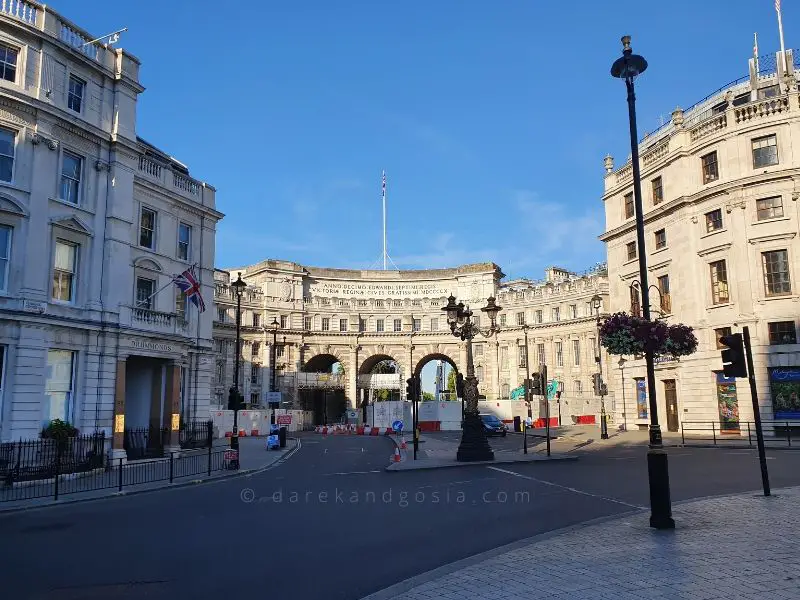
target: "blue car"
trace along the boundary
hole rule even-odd
[[[494,415],[491,414],[479,415],[484,426],[484,430],[487,436],[498,435],[505,437],[507,434],[507,426]]]

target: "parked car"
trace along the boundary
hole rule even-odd
[[[484,428],[485,432],[487,436],[498,435],[505,437],[507,434],[507,425],[504,423],[494,415],[490,414],[486,414],[484,415],[480,415]]]

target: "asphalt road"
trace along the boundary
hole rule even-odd
[[[644,446],[586,446],[579,461],[470,467],[430,471],[384,472],[394,445],[383,437],[304,435],[302,448],[288,461],[262,474],[180,489],[0,516],[0,556],[2,597],[49,599],[140,599],[212,598],[220,595],[253,598],[269,597],[355,599],[424,571],[529,536],[606,515],[621,514],[646,505],[648,496]],[[676,448],[669,451],[673,500],[759,489],[758,457],[751,451]],[[768,462],[774,487],[800,484],[800,452],[774,451]],[[494,444],[520,442],[520,437],[510,436]]]

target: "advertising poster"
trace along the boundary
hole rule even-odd
[[[781,367],[769,369],[770,386],[775,420],[790,419],[800,419],[800,367]]]
[[[637,413],[639,419],[648,419],[648,403],[646,385],[644,379],[635,379],[636,389],[636,393]]]
[[[739,410],[735,378],[728,378],[721,372],[717,372],[716,377],[717,397],[720,422],[720,431],[725,432],[737,433],[740,431]]]

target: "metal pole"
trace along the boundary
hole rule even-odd
[[[624,431],[627,431],[626,408],[625,388],[624,379],[624,364],[620,365],[621,375],[622,400],[623,407],[623,411]]]
[[[526,413],[529,418],[530,415],[530,404],[531,400],[529,383],[530,379],[529,354],[528,350],[527,323],[524,326],[524,340],[525,346],[524,350],[525,360],[525,368],[526,374],[524,386]],[[528,454],[527,437],[527,423],[524,418],[522,423],[523,431],[523,446],[524,454]]]
[[[236,320],[235,364],[234,367],[234,389],[235,397],[233,427],[231,439],[231,448],[238,450],[239,446],[238,433],[238,423],[239,393],[239,378],[240,350],[241,343],[240,340],[241,316],[241,293],[237,285],[236,290],[237,299]]]
[[[675,524],[671,514],[671,504],[667,453],[663,449],[662,437],[658,420],[658,408],[656,398],[656,389],[653,352],[648,349],[645,353],[646,369],[650,410],[649,448],[647,455],[651,511],[650,526],[659,529],[673,529]],[[625,80],[626,84],[629,119],[635,211],[640,282],[644,318],[650,321],[650,312],[648,274],[646,260],[646,251],[639,161],[638,138],[636,120],[634,77],[628,75]]]
[[[551,454],[550,433],[550,421],[549,402],[547,384],[547,369],[546,365],[541,365],[541,379],[545,401],[546,436],[546,450],[548,458]]]
[[[273,392],[277,391],[276,388],[276,377],[277,371],[276,367],[277,353],[276,349],[277,337],[277,327],[273,326],[272,362],[271,385],[271,391]],[[273,403],[271,414],[271,424],[275,424],[275,408]],[[270,430],[270,434],[272,433]]]
[[[604,398],[602,362],[602,358],[600,340],[600,319],[599,312],[600,308],[599,303],[596,305],[597,327],[597,356],[595,357],[598,367],[600,378],[600,390],[599,388],[601,403],[601,439],[608,439],[607,419],[605,409]]]
[[[759,459],[764,496],[771,496],[770,486],[765,453],[765,449],[761,418],[753,362],[749,330],[748,326],[743,326],[744,347],[745,346],[749,382],[753,407],[758,449]]]

